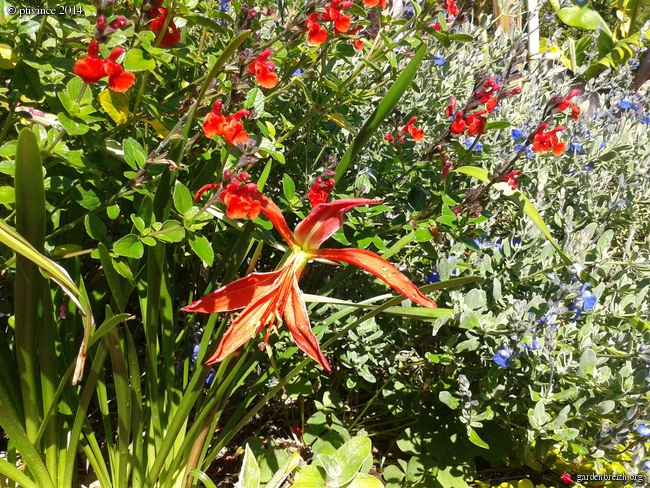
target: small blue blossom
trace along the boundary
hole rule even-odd
[[[591,134],[589,130],[585,130],[584,132],[584,136],[587,138],[590,138],[591,136]]]
[[[599,150],[601,150],[605,147],[606,143],[604,139],[602,142],[601,140],[601,143],[599,147]]]
[[[409,15],[415,14],[414,13],[414,9],[413,5],[409,2],[406,6],[404,10],[404,14]]]
[[[533,158],[533,152],[531,148],[531,144],[525,148],[526,159],[528,159],[529,160]],[[523,142],[522,144],[517,144],[514,149],[518,152],[519,152],[524,146]]]
[[[583,147],[578,143],[576,143],[572,142],[570,145],[570,151],[576,153],[574,152],[580,153],[583,151]]]
[[[195,344],[192,349],[191,362],[194,363],[196,362],[197,358],[200,348],[200,344]]]
[[[217,8],[220,12],[227,13],[230,9],[230,0],[220,0],[220,3],[218,7]]]
[[[639,105],[638,103],[634,103],[632,106],[632,108],[635,112],[636,111],[639,109]]]
[[[504,346],[504,348],[497,351],[497,352],[493,357],[493,361],[499,366],[505,368],[509,366],[510,362],[511,354],[510,350],[508,346]]]
[[[437,55],[434,55],[433,63],[437,66],[444,66],[446,63],[446,61],[444,57],[436,54]]]
[[[469,148],[470,148],[476,139],[475,137],[468,137],[465,142],[465,145]],[[479,152],[483,150],[483,146],[479,141],[474,147],[474,151],[479,151]]]
[[[520,343],[524,346],[523,347],[529,350],[533,351],[541,349],[541,347],[538,342],[536,337],[533,337],[532,342],[532,344],[530,345],[524,342]]]
[[[517,236],[515,236],[512,240],[512,246],[514,247],[518,246],[523,245],[521,237]]]
[[[524,137],[524,135],[522,131],[518,129],[512,129],[511,134],[511,135],[514,140],[518,140]]]
[[[581,297],[575,299],[573,303],[567,307],[571,310],[576,311],[576,314],[572,320],[575,323],[583,311],[588,311],[592,310],[597,302],[597,297],[592,294],[588,289],[590,286],[589,282],[582,285],[581,293]]]
[[[300,68],[299,67],[292,75],[292,77],[295,77],[300,76],[303,72],[304,74],[304,69]]]
[[[645,461],[643,467],[644,471],[650,471],[650,459]]]
[[[650,437],[650,425],[642,424],[640,424],[637,428],[637,432],[641,435],[645,437]]]
[[[441,281],[441,279],[438,271],[433,271],[427,278],[427,284],[431,284],[436,283]]]
[[[650,124],[650,115],[644,115],[643,114],[641,123],[644,124]]]
[[[214,380],[215,374],[214,370],[211,370],[206,378],[205,383],[208,386],[210,386]]]
[[[595,162],[593,161],[589,161],[585,166],[585,172],[587,172],[591,170],[595,166]]]
[[[556,328],[555,324],[552,320],[553,311],[549,311],[542,319],[537,320],[537,324],[544,325]]]
[[[632,108],[632,104],[630,101],[626,100],[621,100],[619,103],[619,107],[624,110],[626,110]]]

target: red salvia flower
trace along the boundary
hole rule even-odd
[[[124,52],[124,49],[120,47],[115,47],[106,62],[105,67],[106,74],[108,75],[108,85],[110,90],[117,92],[126,92],[135,82],[135,76],[132,72],[124,70],[116,61]]]
[[[105,69],[105,61],[98,58],[99,48],[98,40],[92,40],[89,45],[87,50],[88,56],[76,62],[74,68],[74,72],[87,84],[96,83],[107,75]]]
[[[448,105],[445,110],[446,115],[451,117],[454,113],[455,109],[456,111],[457,102],[456,97],[452,96]]]
[[[417,116],[413,116],[405,126],[402,130],[410,134],[416,142],[421,141],[424,137],[424,133],[422,129],[417,128],[414,124],[417,120]]]
[[[106,61],[98,58],[99,49],[97,40],[92,40],[89,45],[88,50],[88,57],[77,62],[74,67],[75,72],[84,82],[88,84],[97,82],[108,75],[108,85],[111,90],[117,92],[126,92],[135,82],[135,76],[131,71],[126,71],[117,63],[117,59],[124,53],[124,49],[120,47],[114,48]]]
[[[354,4],[350,1],[338,0],[333,0],[330,6],[326,7],[325,12],[322,16],[323,20],[334,22],[334,29],[336,34],[347,32],[351,25],[350,17],[342,12],[342,9],[349,8]]]
[[[279,208],[269,199],[256,190],[250,190],[240,185],[234,191],[259,203],[261,213],[269,219],[291,250],[291,254],[278,270],[266,273],[252,273],[223,287],[182,309],[186,312],[213,313],[243,309],[230,325],[213,356],[206,361],[208,365],[221,361],[238,349],[264,328],[268,327],[264,342],[268,342],[270,331],[283,320],[300,348],[327,371],[332,371],[311,328],[306,306],[298,282],[308,262],[313,259],[328,262],[345,262],[366,270],[411,300],[425,307],[436,308],[435,303],[421,293],[413,283],[390,263],[374,253],[359,249],[319,249],[322,243],[334,234],[343,224],[343,213],[357,206],[378,204],[382,201],[357,198],[317,204],[308,216],[291,232]],[[229,200],[226,206],[240,205],[241,200]],[[231,194],[226,188],[221,194],[222,199]],[[235,214],[235,210],[228,208],[227,213]],[[216,185],[207,185],[207,189],[213,189]]]
[[[552,149],[553,155],[558,156],[562,154],[565,149],[565,145],[563,142],[559,142],[558,138],[555,134],[560,131],[564,130],[564,126],[558,126],[553,130],[546,132],[545,131],[547,124],[543,123],[533,132],[534,136],[533,145],[533,151],[540,153],[545,152]]]
[[[369,8],[376,7],[378,4],[381,9],[385,9],[387,5],[386,0],[364,0],[364,5]]]
[[[460,11],[454,0],[446,0],[446,9],[448,14],[454,17],[456,17],[459,15]]]
[[[226,117],[222,115],[222,104],[219,99],[214,103],[212,112],[207,115],[203,124],[203,129],[204,133],[207,137],[212,138],[217,135],[222,136],[228,144],[236,145],[239,143],[245,144],[249,138],[248,134],[244,130],[243,124],[240,119],[249,115],[249,111],[245,109],[239,111],[232,115]]]
[[[463,117],[463,111],[458,111],[455,115],[454,120],[450,128],[450,133],[457,135],[463,134],[467,127],[467,125]]]
[[[306,21],[305,24],[308,30],[308,40],[309,44],[314,45],[320,45],[324,43],[327,39],[328,35],[328,31],[324,28],[318,23],[318,14],[313,13]]]
[[[442,159],[443,165],[443,167],[441,175],[441,183],[444,183],[445,180],[453,164],[453,163],[447,154],[446,154],[443,149],[440,154]]]
[[[116,19],[111,22],[109,26],[113,29],[116,30],[122,29],[127,26],[128,22],[128,20],[124,15],[120,15],[116,17]]]
[[[489,98],[485,103],[487,111],[491,113],[492,112],[493,112],[498,102],[498,99],[494,97],[493,98]]]
[[[485,125],[487,121],[486,117],[483,116],[483,114],[487,113],[487,110],[480,110],[475,113],[468,115],[465,119],[467,126],[469,136],[474,136],[478,134],[485,134]]]
[[[509,185],[512,190],[516,190],[518,183],[517,178],[520,174],[521,176],[521,171],[517,170],[511,172],[504,175],[503,180],[505,182]]]
[[[558,111],[563,111],[570,106],[572,110],[572,116],[573,120],[578,121],[580,113],[580,109],[575,103],[571,101],[572,98],[580,94],[582,90],[576,89],[572,89],[566,97],[561,100],[556,107]]]
[[[261,53],[258,57],[249,67],[249,71],[255,74],[258,84],[264,88],[270,89],[275,87],[278,83],[278,75],[274,72],[275,68],[273,61],[269,59],[273,51],[267,49]]]
[[[162,38],[159,43],[159,46],[164,47],[171,47],[179,43],[181,37],[180,32],[172,20],[170,18],[166,32],[162,33]],[[159,39],[167,17],[169,12],[166,8],[158,7],[151,10],[149,15],[151,19],[154,15],[158,14],[158,17],[153,20],[149,25],[150,29],[157,34],[156,40]]]
[[[388,142],[393,144],[394,140],[393,136],[389,133],[385,133],[384,139]]]
[[[309,199],[312,206],[313,207],[319,204],[326,202],[329,196],[329,193],[333,188],[335,184],[335,180],[331,178],[324,182],[321,177],[317,177],[314,184],[312,186],[307,195]]]
[[[356,38],[354,39],[353,40],[353,45],[355,50],[357,51],[361,51],[364,49],[364,45],[362,41],[360,39]]]

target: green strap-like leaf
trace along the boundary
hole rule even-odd
[[[380,102],[372,115],[365,123],[337,166],[335,181],[339,182],[355,158],[361,151],[382,122],[392,111],[408,88],[416,73],[420,64],[424,57],[427,51],[427,45],[423,44],[416,52],[412,59],[408,64]]]

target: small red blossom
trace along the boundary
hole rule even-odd
[[[194,198],[196,204],[203,193],[212,190],[219,190],[218,196],[226,205],[226,214],[229,218],[236,219],[247,217],[254,220],[259,215],[261,207],[258,198],[257,200],[258,189],[257,185],[253,183],[248,183],[249,175],[246,171],[237,175],[233,181],[230,171],[226,171],[224,175],[224,181],[220,184],[208,184],[199,189]]]
[[[362,41],[360,39],[356,38],[354,39],[353,40],[353,45],[355,50],[358,51],[362,51],[364,47],[364,45]]]
[[[387,5],[386,0],[364,0],[364,4],[366,7],[371,8],[379,5],[380,9],[385,9]]]
[[[485,104],[488,112],[493,112],[498,102],[498,99],[494,97],[493,98],[489,98]]]
[[[460,11],[454,0],[446,0],[446,8],[447,12],[450,16],[457,17],[460,13]]]
[[[559,141],[556,133],[564,130],[564,126],[558,126],[551,131],[545,132],[547,125],[543,122],[538,129],[534,132],[533,147],[533,151],[540,153],[545,152],[552,149],[553,156],[559,156],[565,151],[565,144]]]
[[[274,72],[275,68],[275,64],[268,58],[273,54],[271,50],[267,49],[261,53],[258,57],[249,67],[249,71],[255,74],[258,84],[264,88],[270,89],[275,87],[278,83],[278,75]]]
[[[325,203],[329,197],[329,193],[333,188],[335,184],[335,180],[331,178],[324,182],[321,177],[317,177],[314,184],[312,186],[307,195],[309,199],[312,206],[313,207],[319,204]]]
[[[452,124],[449,131],[453,134],[458,135],[463,134],[467,127],[467,125],[463,117],[463,111],[457,111]]]
[[[561,100],[556,107],[558,111],[564,111],[566,108],[571,107],[573,120],[578,121],[580,113],[580,109],[575,103],[571,101],[572,98],[580,94],[582,90],[576,89],[572,89],[566,97]]]
[[[438,20],[432,25],[433,29],[437,31],[441,31],[441,25]]]
[[[159,44],[162,47],[171,47],[179,43],[181,37],[180,32],[171,18],[165,31],[160,40],[161,32],[163,28],[169,12],[166,8],[158,7],[151,10],[148,17],[153,18],[157,13],[158,15],[149,25],[150,29],[157,34],[156,40],[160,39]]]
[[[561,475],[561,479],[564,483],[568,485],[576,483],[572,480],[572,479],[570,474],[566,472]]]
[[[322,16],[323,20],[334,22],[334,29],[336,34],[347,32],[349,30],[351,22],[350,17],[342,12],[343,9],[351,7],[354,4],[350,1],[338,0],[333,0],[329,7],[325,7],[325,12]]]
[[[105,16],[103,15],[98,15],[96,21],[96,28],[99,32],[103,32],[106,29],[107,25],[107,20]]]
[[[110,28],[116,30],[122,29],[127,26],[128,22],[128,19],[123,15],[119,15],[118,17],[109,24]]]
[[[456,97],[452,96],[448,105],[445,110],[446,115],[451,117],[454,113],[455,109],[456,111],[457,102]]]
[[[111,90],[117,92],[126,92],[135,82],[135,76],[131,71],[126,71],[117,63],[117,59],[124,53],[124,49],[121,47],[114,48],[107,60],[103,60],[98,57],[99,49],[97,40],[92,40],[89,45],[88,50],[88,56],[78,61],[74,67],[74,71],[85,83],[89,84],[96,83],[103,78],[108,76],[108,85]]]
[[[503,85],[500,85],[495,77],[491,77],[486,80],[483,84],[482,89],[476,91],[474,96],[476,100],[480,101],[482,103],[486,103],[494,98],[494,93],[500,91]]]
[[[313,13],[306,21],[305,24],[308,30],[308,41],[310,45],[320,45],[324,43],[327,39],[328,33],[327,29],[323,28],[318,22],[318,14]]]
[[[252,18],[255,18],[257,15],[257,11],[255,9],[251,9],[248,11],[248,15]]]
[[[488,112],[485,110],[480,110],[475,113],[468,115],[465,119],[467,126],[469,136],[474,136],[478,134],[485,134],[485,124],[487,123],[487,119],[482,115]]]
[[[74,68],[74,72],[87,84],[97,83],[100,80],[106,76],[105,67],[105,61],[98,58],[99,46],[97,40],[92,40],[89,45],[87,50],[88,56],[76,62]]]
[[[512,190],[516,190],[517,188],[518,182],[517,178],[522,174],[520,170],[516,170],[511,172],[504,175],[503,180],[505,182],[509,185]]]
[[[441,175],[441,183],[444,183],[445,180],[453,164],[453,163],[447,154],[446,154],[443,149],[440,154],[442,159],[443,165],[443,167]]]
[[[394,142],[394,138],[393,137],[390,133],[386,133],[384,137],[384,138],[387,142],[392,143]]]
[[[222,104],[219,99],[214,103],[212,112],[207,115],[203,124],[203,129],[204,133],[207,137],[212,138],[217,135],[222,136],[228,144],[236,145],[239,143],[245,144],[249,138],[248,134],[244,130],[243,124],[240,119],[250,114],[245,108],[232,115],[225,117],[221,114],[222,108]]]
[[[402,130],[410,134],[416,142],[421,141],[424,137],[424,133],[422,129],[417,128],[414,124],[417,120],[417,116],[413,116],[405,126]]]

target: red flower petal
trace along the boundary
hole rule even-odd
[[[208,138],[212,138],[217,135],[220,135],[220,129],[224,122],[225,124],[225,118],[223,115],[212,112],[206,115],[203,125],[203,129],[204,133]]]
[[[135,76],[132,72],[123,70],[123,68],[115,63],[107,62],[107,71],[109,71],[109,66],[114,64],[114,66],[110,68],[112,72],[109,73],[108,86],[112,91],[120,93],[125,92],[135,83]],[[113,67],[116,66],[119,70]]]
[[[348,210],[357,206],[364,205],[372,205],[381,203],[381,200],[374,200],[368,199],[357,198],[353,199],[348,199],[338,200],[334,202],[320,204],[314,207],[309,215],[301,222],[297,226],[294,231],[295,239],[304,249],[317,249],[321,244],[338,230],[343,224],[343,214]]]
[[[274,202],[261,194],[260,193],[261,211],[271,222],[283,239],[290,247],[294,247],[298,245],[293,233],[291,232],[281,211]]]
[[[275,87],[278,83],[278,79],[279,79],[277,74],[273,72],[261,70],[256,76],[257,81],[260,86],[264,88],[270,89]]]
[[[312,251],[312,257],[348,263],[361,268],[369,272],[386,283],[392,288],[416,303],[428,308],[437,309],[436,304],[420,292],[419,290],[409,279],[390,263],[373,252],[359,249],[345,248],[347,249],[323,249]]]
[[[283,271],[279,270],[268,273],[254,273],[230,283],[209,294],[204,297],[181,309],[185,312],[212,313],[232,311],[246,307],[250,303],[262,294],[267,293],[281,273]]]
[[[107,75],[105,69],[105,61],[97,58],[88,57],[75,62],[74,71],[85,83],[89,84],[97,82]]]
[[[344,14],[341,14],[339,18],[335,20],[335,30],[336,34],[346,32],[350,28],[351,22],[350,17]]]
[[[565,143],[563,142],[562,142],[555,144],[553,147],[553,154],[554,156],[558,156],[562,154],[565,150]]]
[[[295,275],[294,276],[292,286],[289,293],[289,297],[286,303],[284,311],[284,316],[285,322],[291,333],[298,347],[323,367],[329,373],[331,373],[331,367],[321,351],[318,341],[311,328],[305,303]]]

